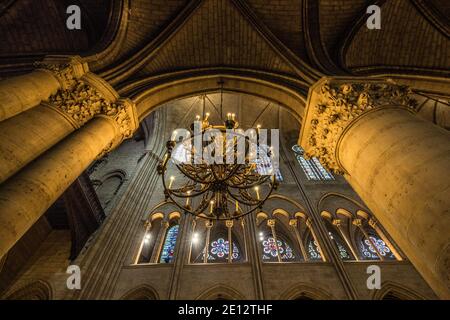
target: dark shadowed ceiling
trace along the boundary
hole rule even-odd
[[[367,0],[361,0],[202,0],[95,0],[2,0],[0,6],[0,72],[24,67],[30,61],[23,57],[37,57],[47,54],[74,54],[87,55],[103,50],[109,45],[114,47],[107,59],[91,59],[92,70],[108,70],[112,67],[129,68],[129,60],[147,61],[138,67],[140,76],[188,69],[194,67],[229,66],[273,71],[282,74],[301,75],[298,69],[312,68],[324,74],[375,74],[389,71],[407,73],[445,75],[450,67],[449,13],[450,5],[447,0],[383,0],[375,1],[382,9],[382,30],[369,30],[365,27]],[[65,8],[70,4],[78,4],[82,9],[82,31],[70,31],[65,28]]]

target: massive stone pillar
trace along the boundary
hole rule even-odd
[[[335,79],[323,78],[310,91],[305,119],[302,128],[300,143],[308,156],[317,156],[325,166],[334,171],[342,173],[422,275],[441,298],[450,299],[450,133],[416,116],[413,109],[414,101],[410,99],[409,90],[390,81],[339,78]]]
[[[82,62],[81,58],[77,56],[72,57],[66,56],[48,56],[43,61],[38,63],[36,70],[28,74],[6,79],[0,81],[0,121],[5,120],[33,107],[37,105],[42,101],[48,99],[50,95],[54,94],[60,89],[66,89],[72,86],[74,81],[84,75],[88,70],[87,64]]]
[[[94,74],[89,72],[78,79],[72,81],[69,87],[59,90],[37,106],[15,116],[0,123],[0,184],[28,163],[75,130],[81,127],[96,115],[109,107],[118,97],[116,91],[105,81]]]
[[[91,162],[116,146],[125,138],[129,138],[138,126],[135,105],[128,100],[121,100],[116,103],[110,104],[99,114],[84,126],[61,141],[0,186],[0,258],[4,255],[23,235],[82,172],[88,167]]]

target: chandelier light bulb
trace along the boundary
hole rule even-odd
[[[171,189],[173,183],[175,179],[175,178],[176,177],[172,176],[171,175],[169,185],[169,189]]]
[[[176,130],[172,132],[171,141],[175,141],[178,133]]]
[[[260,200],[259,187],[257,186],[256,185],[255,189],[257,197],[257,200]]]

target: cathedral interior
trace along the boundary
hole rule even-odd
[[[0,13],[0,300],[421,300],[450,299],[450,2],[446,0],[101,0],[1,0]],[[181,193],[182,203],[174,201],[176,190],[196,193],[192,183],[175,189],[187,169],[195,171],[201,189],[217,173],[208,166],[167,165],[192,154],[177,146],[172,134],[179,128],[188,128],[198,119],[202,125],[231,125],[244,129],[266,129],[279,133],[278,167],[268,151],[245,169],[231,169],[243,179],[239,183],[250,188],[254,180],[271,184],[244,190],[221,201],[232,178],[208,187],[217,200],[196,200]],[[380,28],[369,28],[367,7],[374,3],[380,10]],[[80,26],[70,29],[71,5],[78,7]],[[68,278],[79,272],[80,286],[70,287]],[[380,274],[378,285],[370,286],[373,269]],[[201,201],[193,215],[195,201]]]

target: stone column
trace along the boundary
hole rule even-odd
[[[42,101],[48,99],[50,95],[54,94],[60,89],[66,89],[70,87],[74,81],[84,75],[88,70],[87,64],[83,62],[81,58],[77,56],[48,56],[43,61],[36,64],[37,70],[27,74],[7,79],[0,81],[0,121],[5,120],[33,107],[37,105]]]
[[[387,80],[369,79],[324,78],[311,88],[304,122],[301,134],[300,143],[308,156],[316,156],[328,168],[336,172],[343,173],[347,180],[361,197],[425,279],[441,298],[450,298],[450,178],[450,133],[416,116],[413,111],[414,101],[410,99],[409,89]]]
[[[42,155],[39,159],[28,165],[11,179],[0,186],[0,258],[4,255],[42,215],[48,208],[90,164],[95,159],[102,156],[121,143],[124,138],[129,138],[137,127],[137,117],[134,104],[127,100],[121,100],[116,104],[110,105],[95,118]]]
[[[289,224],[293,229],[296,236],[297,241],[303,257],[304,261],[308,261],[309,259],[305,248],[301,237],[298,228],[298,222],[297,218],[295,219],[291,219],[289,220]]]
[[[52,146],[75,130],[82,126],[96,115],[107,109],[118,97],[116,91],[104,80],[92,73],[87,73],[80,79],[74,80],[69,88],[60,90],[39,105],[0,123],[0,183],[4,181]]]

